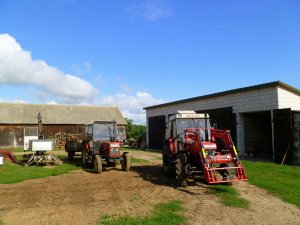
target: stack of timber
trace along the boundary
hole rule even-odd
[[[69,134],[61,132],[59,132],[55,134],[54,139],[55,141],[56,149],[65,150],[65,146],[67,141],[76,141],[81,138],[82,138],[82,134]]]

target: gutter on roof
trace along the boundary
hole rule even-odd
[[[256,85],[240,88],[230,90],[201,96],[185,99],[175,101],[147,107],[142,108],[145,110],[153,109],[163,107],[179,104],[184,103],[211,98],[227,95],[232,94],[249,91],[267,88],[279,86],[291,92],[300,96],[300,90],[285,83],[281,81],[276,81],[272,82]]]

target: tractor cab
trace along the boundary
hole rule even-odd
[[[211,127],[209,119],[209,115],[206,113],[197,113],[193,111],[180,111],[170,117],[167,123],[165,139],[171,146],[171,151],[174,151],[175,154],[179,150],[183,150],[183,145],[187,142],[191,141],[186,135],[186,129],[197,129],[199,133],[200,140],[205,143],[210,141],[211,135]]]
[[[102,141],[113,141],[116,139],[117,135],[117,126],[115,121],[95,121],[86,125],[85,128],[84,138],[85,140]]]

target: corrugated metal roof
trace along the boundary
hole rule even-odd
[[[112,121],[114,118],[118,124],[123,125],[127,124],[125,120],[118,107],[102,106],[80,106],[60,105],[38,104],[11,103],[10,103],[0,103],[0,124],[37,124],[37,117],[38,112],[42,112],[42,120],[44,124],[86,124],[92,121],[100,120],[101,121]]]
[[[142,108],[146,110],[152,109],[169,106],[183,103],[196,101],[211,98],[216,97],[243,92],[254,90],[256,90],[266,88],[276,87],[278,86],[291,92],[300,96],[300,90],[285,83],[281,81],[274,81],[276,82],[271,82],[252,86],[235,89],[230,90],[216,93],[212,94],[206,95],[190,98],[180,100],[151,106],[146,107]]]

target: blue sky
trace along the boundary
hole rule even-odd
[[[150,105],[213,93],[220,91],[280,80],[300,89],[300,1],[283,0],[215,1],[194,0],[186,1],[172,0],[50,0],[0,0],[0,101],[84,105],[118,105],[125,116],[131,118],[137,123],[144,123],[145,115],[142,108]]]

